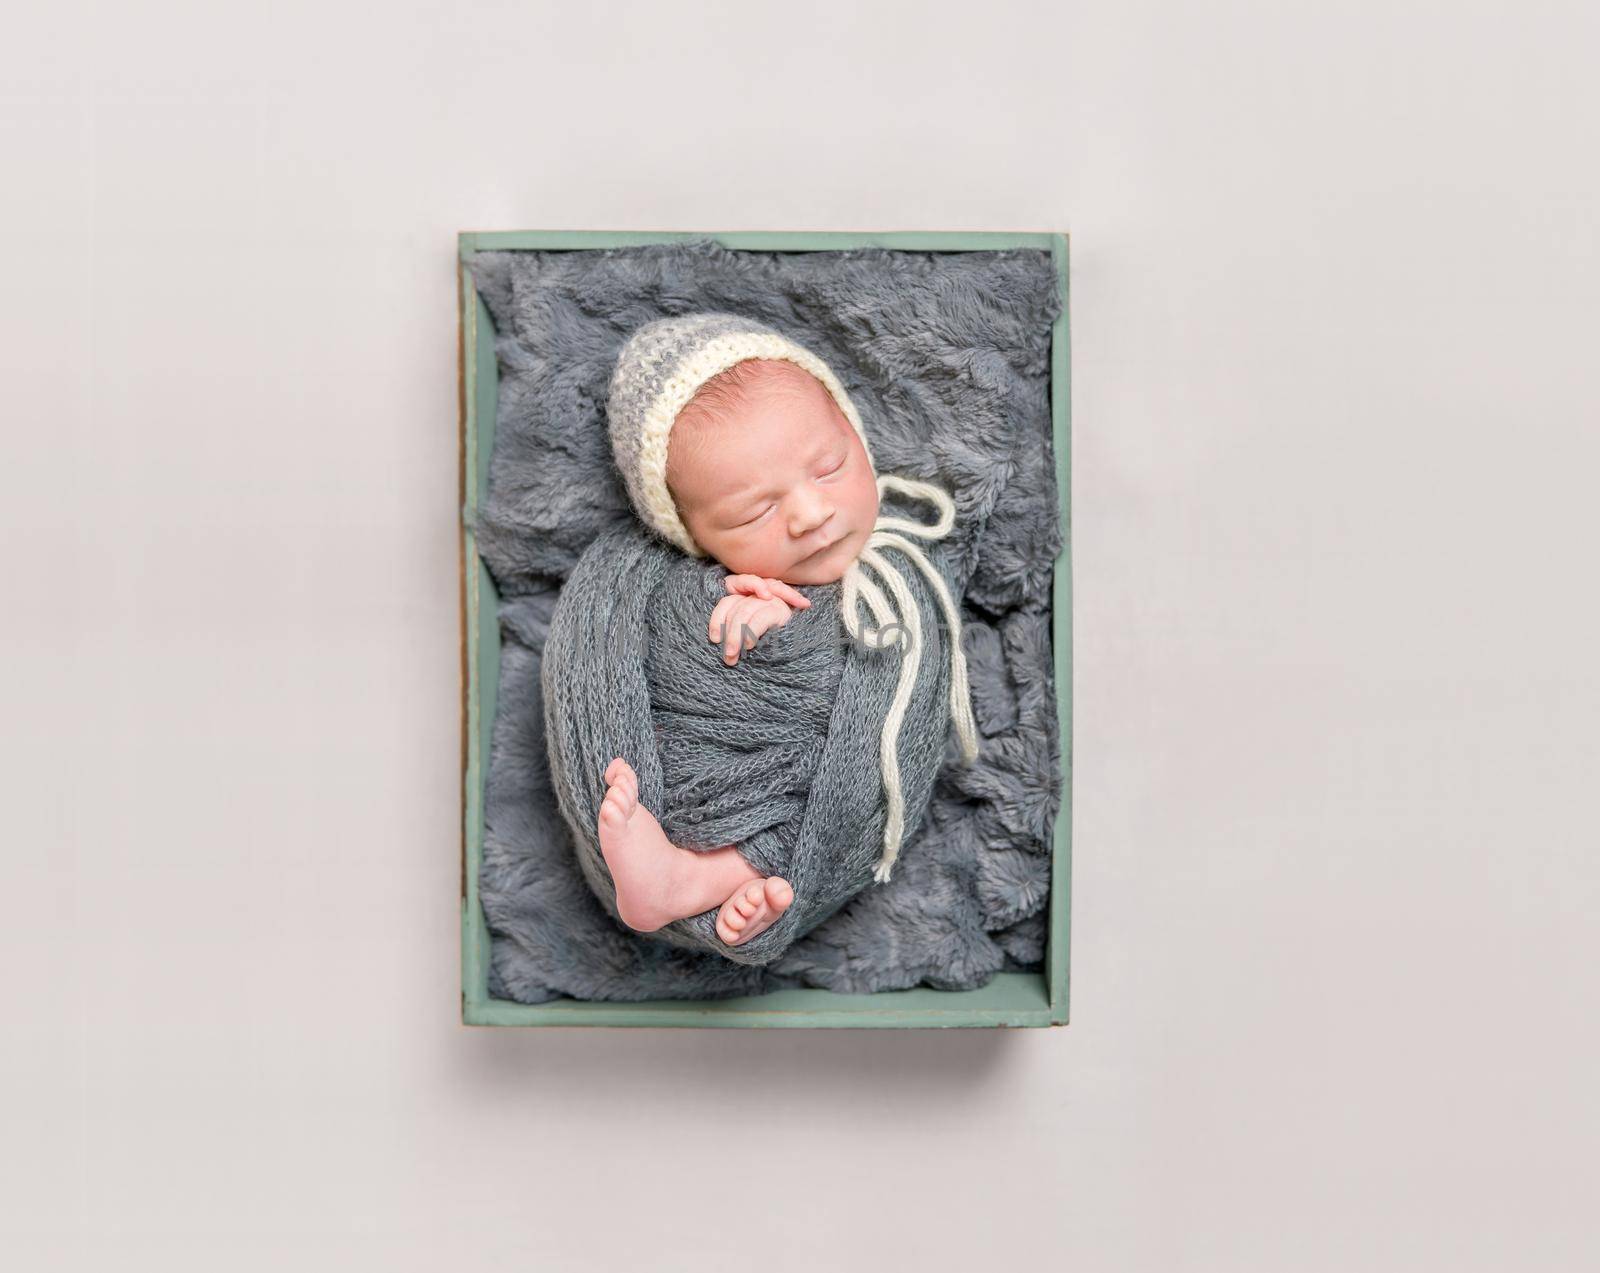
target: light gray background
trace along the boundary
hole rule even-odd
[[[15,1268],[707,1269],[1579,1269],[1596,1261],[1596,622],[1597,302],[1596,19],[1580,4],[362,5],[317,3],[10,6],[0,50],[0,384],[3,388],[3,1045],[0,1049],[0,1247]],[[523,227],[1068,229],[1072,232],[1077,612],[1073,1025],[1045,1033],[468,1032],[457,1021],[456,230]]]

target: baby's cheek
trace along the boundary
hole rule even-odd
[[[755,534],[748,530],[722,536],[716,555],[733,573],[771,574],[770,563],[773,553],[768,543],[769,536],[765,533]]]
[[[787,532],[775,519],[770,519],[773,524],[751,547],[751,558],[758,564],[753,572],[772,577],[792,556],[792,550],[789,546]]]
[[[858,519],[868,526],[876,521],[879,511],[878,493],[875,480],[868,476],[858,486],[856,493]]]

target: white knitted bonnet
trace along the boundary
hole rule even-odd
[[[660,319],[638,328],[623,346],[610,382],[606,417],[613,454],[631,502],[641,519],[662,537],[693,557],[708,556],[683,523],[666,481],[668,442],[675,419],[703,384],[738,363],[755,358],[792,361],[822,383],[854,429],[875,472],[871,447],[858,411],[838,378],[820,358],[783,334],[756,321],[728,313],[704,312]],[[892,547],[918,567],[937,596],[949,630],[951,714],[966,764],[976,758],[977,744],[958,610],[943,578],[908,535],[925,540],[943,539],[955,522],[952,498],[936,485],[887,473],[876,475],[880,496],[890,490],[929,502],[940,514],[932,525],[880,514],[861,552],[842,577],[841,618],[852,639],[878,646],[885,631],[905,636],[900,674],[881,737],[880,759],[887,804],[884,847],[873,878],[888,880],[904,833],[904,802],[897,757],[897,738],[912,692],[923,649],[920,609],[906,582],[880,550]],[[863,603],[874,622],[863,625]]]

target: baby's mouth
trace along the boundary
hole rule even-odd
[[[847,534],[841,534],[827,543],[804,556],[796,561],[795,565],[801,565],[831,550],[848,537]]]

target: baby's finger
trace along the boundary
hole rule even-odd
[[[738,595],[730,595],[719,600],[713,610],[708,626],[708,640],[715,643],[722,641],[728,614],[731,609],[739,599]]]
[[[806,608],[811,605],[811,601],[788,583],[780,580],[769,580],[768,583],[774,595],[779,599],[796,608]]]
[[[743,598],[730,611],[726,621],[723,644],[725,661],[731,664],[737,662],[740,654],[754,645],[757,627],[761,622],[760,613],[761,601],[754,598]]]
[[[742,642],[742,616],[737,611],[731,612],[724,625],[721,642],[724,662],[731,665],[737,662]]]
[[[745,602],[743,595],[726,598],[726,604],[720,602],[718,608],[722,610],[721,626],[715,639],[722,647],[723,662],[731,664],[736,661],[740,636],[740,611]]]
[[[771,594],[767,587],[767,583],[762,577],[751,574],[738,574],[725,577],[724,586],[729,592],[739,595],[751,595],[770,599]]]

